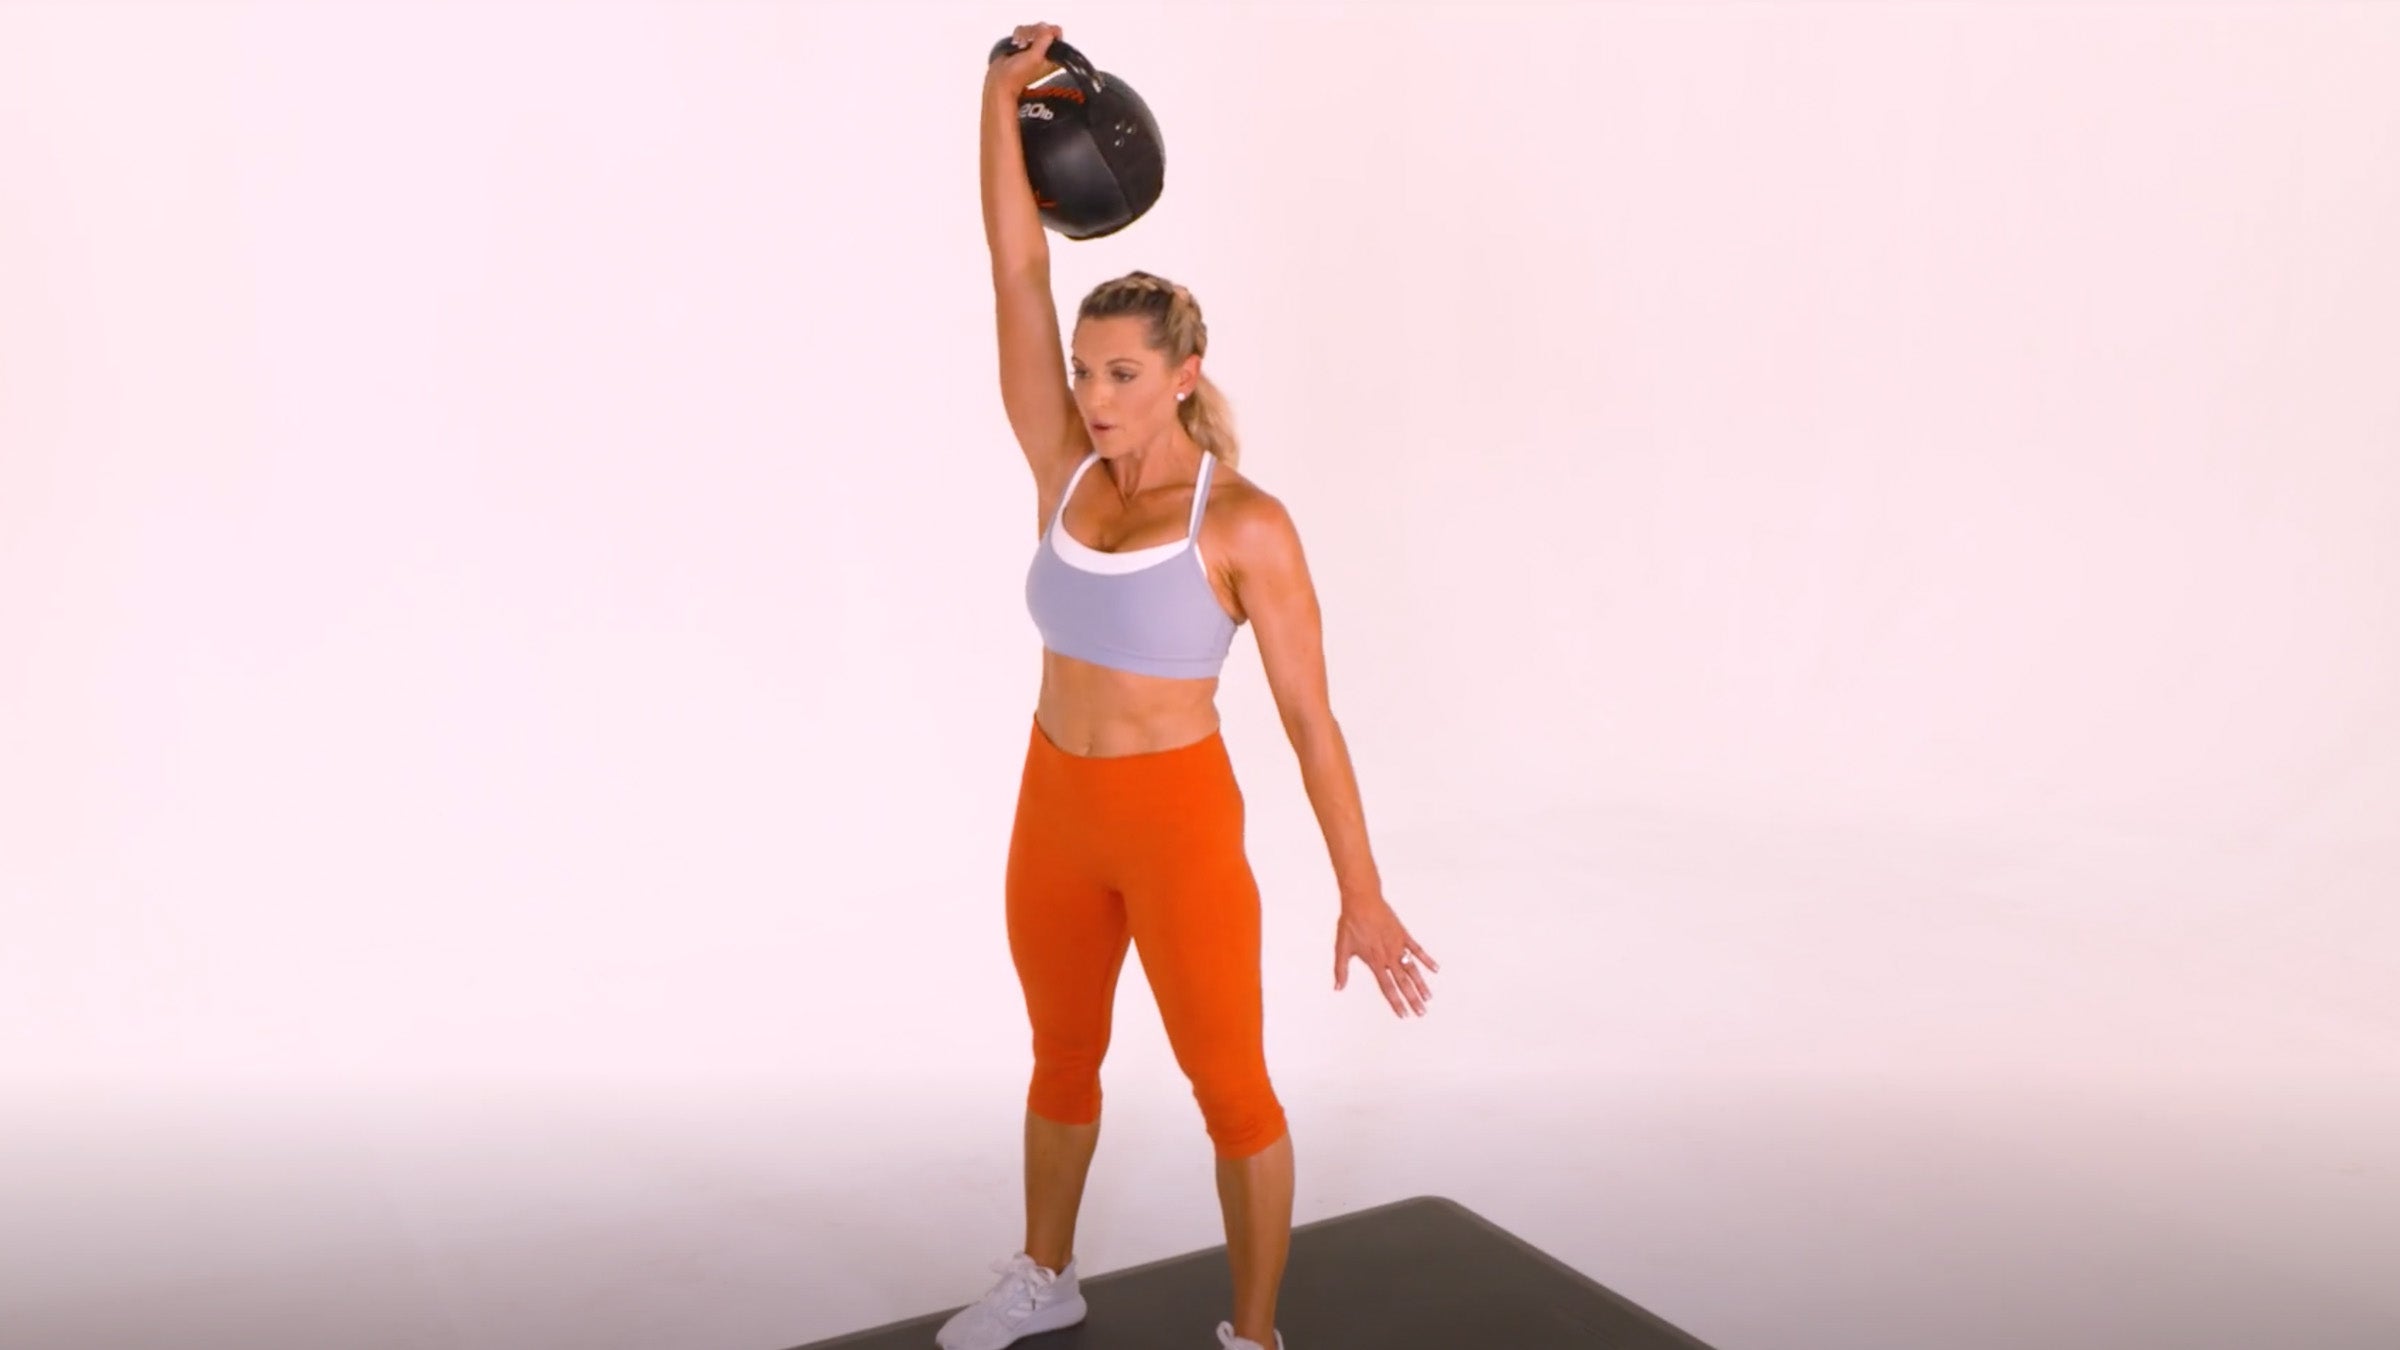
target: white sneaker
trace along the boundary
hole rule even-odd
[[[960,1310],[935,1333],[939,1350],[999,1350],[1023,1337],[1076,1324],[1086,1317],[1087,1305],[1080,1293],[1075,1261],[1071,1259],[1063,1270],[1053,1273],[1022,1251],[989,1267],[1001,1277],[979,1301]]]
[[[1217,1337],[1223,1350],[1268,1350],[1257,1342],[1234,1335],[1230,1321],[1219,1323],[1217,1330]],[[1283,1338],[1277,1329],[1274,1350],[1284,1350]]]

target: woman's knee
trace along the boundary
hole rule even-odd
[[[1026,1100],[1027,1108],[1036,1114],[1062,1124],[1089,1124],[1098,1118],[1102,1094],[1097,1074],[1086,1077],[1064,1077],[1037,1071],[1030,1082]]]
[[[1285,1134],[1288,1122],[1278,1097],[1263,1071],[1241,1075],[1217,1077],[1194,1077],[1194,1092],[1202,1114],[1204,1126],[1219,1159],[1234,1159],[1250,1156],[1270,1146]]]
[[[1086,1124],[1098,1118],[1101,1100],[1100,1066],[1104,1052],[1044,1050],[1038,1047],[1026,1098],[1028,1108],[1040,1116],[1067,1124]]]

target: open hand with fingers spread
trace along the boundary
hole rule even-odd
[[[1389,904],[1380,898],[1345,902],[1337,923],[1335,943],[1335,990],[1346,988],[1348,963],[1355,957],[1373,974],[1397,1016],[1424,1015],[1432,993],[1425,979],[1425,971],[1439,972],[1439,964],[1409,934]]]

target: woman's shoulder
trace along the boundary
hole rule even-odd
[[[1278,519],[1288,520],[1288,513],[1282,501],[1253,479],[1220,461],[1213,469],[1207,508],[1209,516],[1231,526],[1254,529],[1263,525],[1271,527]]]
[[[1298,529],[1284,501],[1249,477],[1224,471],[1221,466],[1212,487],[1207,510],[1208,530],[1223,542],[1219,550],[1238,571],[1277,567],[1298,552]]]

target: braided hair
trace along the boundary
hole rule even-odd
[[[1151,347],[1164,353],[1170,368],[1193,356],[1206,356],[1207,330],[1199,305],[1187,288],[1144,271],[1135,271],[1096,286],[1079,305],[1078,320],[1135,317],[1147,320]],[[1236,464],[1239,449],[1228,402],[1203,372],[1189,398],[1178,404],[1177,417],[1196,443],[1229,468]]]

